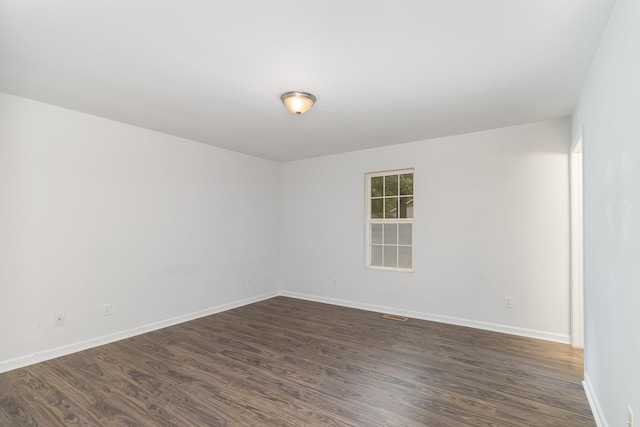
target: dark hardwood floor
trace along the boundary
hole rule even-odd
[[[565,345],[413,319],[405,322],[383,319],[381,314],[280,297],[2,374],[0,374],[0,426],[51,426],[74,425],[107,426],[438,426],[595,426],[582,386],[582,352]]]

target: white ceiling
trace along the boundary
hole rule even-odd
[[[213,1],[209,0],[0,0],[0,91],[273,160],[285,161],[545,120],[571,115],[615,0],[268,0]],[[315,106],[303,116],[294,116],[280,103],[279,94],[292,90],[309,91],[319,98]]]

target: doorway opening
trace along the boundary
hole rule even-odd
[[[570,201],[571,221],[571,331],[571,345],[578,348],[584,348],[584,307],[583,284],[583,155],[582,157],[583,144],[582,133],[572,145],[570,152],[570,191],[571,197]]]

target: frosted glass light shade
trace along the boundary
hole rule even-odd
[[[305,92],[295,91],[291,91],[293,92],[288,92],[281,95],[281,99],[282,101],[289,111],[298,115],[304,113],[309,110],[316,100],[316,97],[313,95]]]

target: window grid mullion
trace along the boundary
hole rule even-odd
[[[396,226],[396,268],[398,268],[399,264],[399,240],[399,232],[400,228],[398,223]]]
[[[391,172],[389,173],[367,174],[367,196],[369,200],[367,216],[368,230],[368,247],[369,257],[368,262],[369,266],[380,269],[397,270],[413,270],[413,251],[411,249],[410,268],[400,268],[400,247],[413,248],[413,225],[414,221],[413,214],[410,218],[406,218],[407,212],[404,213],[405,217],[401,217],[401,197],[414,197],[412,190],[410,194],[401,195],[401,175],[414,174],[412,169]],[[400,229],[402,224],[411,224],[411,244],[400,244]],[[379,196],[372,196],[372,177],[382,177],[382,194]],[[382,200],[382,213],[381,218],[372,218],[372,206],[374,200]],[[387,195],[387,177],[395,177],[397,181],[396,195]],[[386,266],[385,262],[388,257],[385,256],[387,246],[392,247],[395,252],[396,258],[394,266]],[[385,238],[386,228],[391,225],[395,226],[395,236],[396,240],[394,244],[387,244]],[[381,240],[379,244],[372,243],[373,224],[381,224]],[[381,265],[372,265],[372,258],[373,250],[376,246],[380,249],[380,257],[379,261]],[[391,199],[395,199],[395,217],[387,217],[388,203]]]

